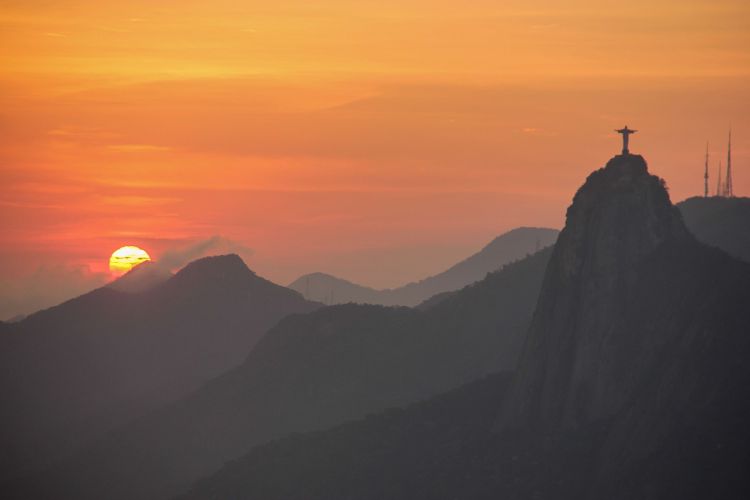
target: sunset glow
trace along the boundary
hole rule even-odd
[[[305,272],[324,271],[373,286],[394,286],[429,275],[470,254],[504,231],[522,225],[561,227],[570,198],[587,174],[619,149],[615,130],[626,123],[641,131],[633,138],[632,151],[646,155],[651,170],[666,179],[675,202],[702,192],[703,149],[709,140],[712,170],[725,155],[727,130],[732,126],[736,193],[750,194],[750,4],[744,0],[650,1],[536,0],[454,2],[439,0],[282,2],[165,0],[41,2],[4,2],[0,8],[0,235],[0,280],[22,280],[49,263],[89,275],[107,274],[106,255],[125,240],[147,247],[154,257],[217,234],[254,251],[248,264],[260,274],[285,285]]]

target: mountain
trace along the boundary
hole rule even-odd
[[[239,367],[217,378],[199,390],[173,404],[109,434],[94,445],[49,470],[12,485],[5,485],[6,498],[43,498],[56,495],[71,498],[168,498],[185,490],[191,482],[220,468],[224,463],[248,451],[252,446],[295,432],[321,429],[392,406],[408,404],[482,377],[500,367],[513,368],[517,360],[551,250],[548,248],[491,274],[425,310],[351,304],[327,307],[308,314],[288,316],[268,332]]]
[[[185,394],[241,362],[262,334],[280,319],[292,313],[313,311],[320,305],[305,300],[296,292],[269,282],[251,272],[237,255],[204,258],[191,263],[174,276],[140,293],[120,291],[121,286],[108,286],[30,316],[18,323],[3,325],[0,341],[0,390],[4,398],[0,416],[0,454],[4,478],[47,463],[80,447],[115,426]]]
[[[569,427],[579,420],[589,421],[609,417],[618,411],[630,394],[628,389],[643,375],[637,368],[652,365],[653,359],[664,348],[658,343],[667,339],[665,335],[655,335],[646,328],[633,329],[630,320],[643,318],[647,310],[639,311],[631,308],[632,296],[641,284],[639,272],[656,250],[671,245],[684,249],[691,245],[692,238],[682,222],[679,212],[670,202],[661,180],[648,174],[645,161],[640,156],[628,155],[612,159],[605,168],[593,173],[576,195],[567,215],[567,222],[555,250],[555,255],[547,271],[532,325],[529,331],[524,358],[508,399],[506,416],[509,426],[529,425],[538,421],[540,426]],[[641,355],[634,359],[623,356],[623,349],[631,349]],[[676,321],[665,310],[662,319]],[[689,313],[679,310],[677,316]]]
[[[682,214],[685,224],[698,240],[710,245],[715,246],[740,259],[750,262],[750,198],[744,197],[725,198],[721,197],[693,197],[676,204]]]
[[[317,297],[318,301],[329,305],[334,304],[356,303],[365,304],[394,305],[399,304],[386,304],[384,296],[387,292],[360,285],[326,273],[316,272],[302,276],[290,284],[289,288],[297,291],[307,298]]]
[[[497,270],[505,264],[522,258],[554,243],[558,233],[555,229],[522,227],[510,231],[496,238],[477,253],[436,275],[393,289],[378,290],[356,284],[325,273],[314,273],[302,276],[288,286],[308,298],[328,304],[337,304],[350,302],[389,305],[415,306],[436,294],[460,289],[483,278],[487,273]]]
[[[750,266],[695,241],[670,203],[661,180],[648,174],[645,161],[639,156],[619,156],[591,176],[577,194],[550,263],[524,351],[499,419],[498,429],[557,435],[586,432],[603,423],[608,423],[588,490],[591,498],[729,498],[750,490],[745,473],[750,431],[742,420],[750,406],[745,394],[750,372],[744,359],[750,354],[750,338],[747,333],[750,322]]]
[[[500,372],[423,402],[413,404],[404,409],[394,408],[325,431],[293,435],[255,448],[241,458],[229,462],[217,473],[196,483],[189,492],[177,498],[184,500],[198,500],[220,498],[278,500],[324,500],[347,499],[367,500],[398,499],[421,500],[444,499],[495,499],[485,487],[489,468],[496,466],[491,459],[497,441],[491,432],[497,415],[498,400],[507,390],[512,374],[508,372]]]
[[[404,410],[392,410],[321,432],[297,435],[260,446],[195,484],[184,499],[227,498],[262,498],[266,500],[404,499],[506,498],[573,499],[662,499],[747,498],[750,491],[748,475],[750,428],[747,424],[750,341],[750,265],[698,242],[687,230],[677,209],[671,204],[662,181],[649,173],[642,157],[627,155],[613,158],[605,167],[593,173],[576,195],[546,270],[540,296],[515,374],[498,374]]]
[[[402,409],[394,408],[320,432],[297,434],[254,448],[241,458],[229,462],[218,472],[195,483],[189,491],[177,498],[181,500],[201,500],[218,498],[280,500],[329,500],[346,499],[369,500],[439,500],[467,499],[471,500],[584,498],[586,478],[580,473],[593,467],[597,440],[586,436],[575,435],[560,439],[529,440],[524,436],[503,435],[493,432],[499,408],[512,376],[510,372],[500,372],[452,391]]]

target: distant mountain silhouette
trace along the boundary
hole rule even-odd
[[[662,499],[747,498],[750,490],[747,472],[750,428],[747,424],[750,342],[750,265],[700,243],[688,232],[659,179],[649,174],[641,156],[617,156],[604,168],[593,173],[577,193],[549,263],[540,296],[518,368],[512,378],[502,373],[405,410],[393,410],[323,432],[298,435],[261,446],[196,484],[183,499],[242,498],[326,500],[498,498],[581,499]]]
[[[483,280],[456,293],[423,312],[414,309],[352,304],[327,307],[309,314],[286,317],[264,337],[241,366],[217,378],[198,391],[168,407],[121,429],[51,470],[14,485],[18,498],[42,498],[52,495],[81,499],[168,498],[186,489],[192,481],[221,467],[226,461],[241,455],[254,445],[298,431],[321,429],[394,405],[402,405],[445,391],[504,367],[510,369],[515,365],[530,319],[550,252],[549,248],[491,274]]]
[[[0,340],[0,391],[3,401],[0,417],[0,453],[4,478],[62,456],[116,425],[186,394],[211,378],[239,364],[265,331],[283,317],[291,313],[312,311],[321,305],[304,300],[298,293],[257,277],[236,254],[202,259],[191,263],[174,276],[142,293],[122,292],[119,288],[130,288],[136,281],[121,281],[30,316],[19,323],[2,325]]]
[[[391,305],[395,304],[382,304],[386,292],[360,285],[326,273],[317,272],[303,275],[288,286],[307,297],[319,297],[318,301],[329,305],[350,303]]]
[[[436,275],[393,289],[378,290],[364,286],[324,273],[314,273],[302,276],[288,286],[303,294],[306,298],[328,304],[338,304],[351,302],[390,305],[415,306],[436,294],[460,289],[483,278],[488,273],[496,270],[506,264],[522,258],[554,243],[559,231],[554,229],[522,227],[510,231],[496,238],[477,253]]]
[[[721,197],[693,197],[676,204],[682,214],[684,222],[688,228],[700,241],[719,248],[738,258],[750,262],[750,198],[744,197],[727,198]]]

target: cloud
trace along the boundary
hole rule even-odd
[[[3,280],[0,284],[0,319],[7,320],[19,315],[26,315],[55,305],[88,292],[105,284],[111,277],[105,273],[94,273],[85,265],[75,265],[57,264],[55,265],[42,265],[32,274],[19,279],[11,280]]]
[[[211,255],[215,255],[231,253],[235,253],[244,258],[251,256],[254,252],[251,248],[219,235],[215,235],[211,237],[194,243],[186,247],[170,249],[164,252],[155,260],[155,264],[166,270],[173,271],[177,270],[194,260]]]

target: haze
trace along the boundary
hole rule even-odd
[[[251,269],[283,285],[305,272],[324,271],[376,287],[395,286],[443,269],[506,230],[523,225],[562,227],[566,205],[587,174],[618,151],[620,140],[612,129],[628,125],[639,130],[630,143],[633,152],[648,151],[649,171],[668,180],[673,201],[702,193],[703,151],[710,140],[712,177],[719,159],[726,159],[726,134],[732,126],[735,193],[747,196],[750,186],[750,6],[746,1],[483,1],[460,4],[446,1],[278,2],[111,1],[27,2],[0,2],[0,280],[4,288],[50,286],[48,276],[83,289],[104,281],[109,253],[124,244],[142,246],[155,258],[218,234],[227,245],[254,249],[244,255]]]

